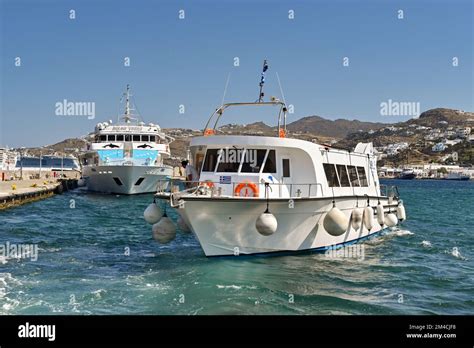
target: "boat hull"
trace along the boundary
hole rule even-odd
[[[270,206],[270,212],[275,215],[278,222],[278,227],[275,233],[269,236],[260,235],[255,226],[258,216],[266,210],[266,200],[246,199],[184,199],[178,211],[196,236],[206,256],[216,256],[254,254],[281,252],[297,252],[316,249],[322,249],[363,239],[382,230],[383,226],[379,225],[375,219],[373,228],[369,231],[363,226],[357,230],[350,226],[342,236],[332,236],[324,228],[323,222],[327,212],[332,208],[332,198],[304,199],[291,201],[285,200],[271,201]],[[353,197],[336,200],[337,207],[346,215],[348,222],[357,200]],[[384,211],[388,212],[387,198],[379,200],[387,207]],[[376,206],[377,198],[370,202],[372,207]],[[366,206],[365,202],[359,201],[361,209]],[[392,205],[392,212],[397,204],[395,200]]]
[[[158,167],[138,166],[87,166],[83,168],[83,177],[88,190],[94,192],[129,195],[145,193],[152,193],[156,192],[158,183],[171,177],[173,173],[172,168],[167,166]]]

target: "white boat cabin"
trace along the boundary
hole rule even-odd
[[[302,140],[280,137],[217,135],[196,137],[191,140],[190,146],[193,162],[200,175],[199,182],[211,188],[213,195],[236,197],[265,198],[265,183],[269,183],[268,198],[299,198],[365,195],[374,196],[381,195],[376,168],[376,157],[371,143],[359,143],[353,152],[336,149]]]

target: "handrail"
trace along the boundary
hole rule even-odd
[[[157,193],[165,193],[168,188],[171,187],[171,195],[176,194],[184,194],[188,193],[205,194],[210,193],[214,196],[231,197],[237,197],[235,193],[237,185],[250,182],[247,181],[231,182],[232,188],[232,195],[221,195],[217,193],[215,189],[208,187],[210,186],[217,187],[214,185],[223,185],[221,187],[230,184],[223,184],[218,181],[207,180],[199,182],[197,181],[190,181],[179,179],[175,179],[171,178],[170,180],[159,180],[157,186]],[[270,187],[278,187],[278,198],[301,198],[320,197],[323,193],[323,187],[321,183],[269,183]],[[191,185],[193,186],[182,190],[173,193],[173,188],[176,186],[176,182],[186,185]],[[288,189],[288,195],[283,195],[281,188],[286,186]],[[266,183],[259,182],[255,182],[254,185],[263,185]],[[312,188],[317,187],[313,195]],[[296,186],[296,192],[293,191]],[[303,191],[302,188],[306,188]]]
[[[267,102],[241,102],[225,103],[215,110],[211,116],[208,120],[204,128],[203,135],[210,135],[215,134],[218,122],[226,109],[233,106],[259,106],[276,105],[280,105],[280,108],[278,116],[278,135],[286,134],[286,120],[287,108],[285,103],[277,99]],[[216,119],[214,123],[213,128],[209,128],[210,123],[217,114]],[[283,126],[282,123],[282,115],[283,117]]]

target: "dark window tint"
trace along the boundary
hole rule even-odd
[[[217,152],[220,156],[219,163],[217,168],[217,172],[237,172],[240,165],[240,162],[243,151],[243,149],[237,149],[231,148],[233,149],[222,149]]]
[[[282,160],[283,172],[283,177],[290,177],[290,160],[288,159],[284,159]]]
[[[124,135],[117,135],[117,141],[123,141],[124,139]]]
[[[207,150],[205,159],[202,171],[205,172],[214,172],[216,165],[218,157],[218,149],[209,149],[211,150]]]
[[[259,173],[265,157],[267,150],[246,149],[248,150],[245,153],[242,167],[241,172],[248,173]]]
[[[351,184],[351,186],[355,187],[359,187],[360,186],[358,178],[357,171],[355,166],[347,166],[348,171]]]
[[[108,135],[107,138],[107,140],[111,142],[115,142],[116,138],[116,136],[114,135]]]
[[[363,186],[368,186],[368,184],[365,169],[364,167],[357,167],[358,175],[359,175],[360,185]]]
[[[345,165],[336,165],[339,177],[340,182],[342,187],[349,187],[350,185],[350,184],[347,172]]]
[[[324,163],[326,164],[323,164],[325,173],[329,187],[338,187],[340,186],[339,183],[335,167],[333,164]]]
[[[117,177],[113,177],[113,179],[118,186],[122,186],[123,184],[119,178]]]
[[[140,135],[133,135],[133,141],[135,142],[139,142],[140,140]]]
[[[140,178],[136,181],[135,186],[138,186],[143,182],[144,178],[142,177]]]
[[[154,135],[151,135],[150,138],[150,142],[155,142],[156,140]]]
[[[105,135],[100,135],[100,140],[101,142],[105,142],[107,140],[107,136]]]
[[[269,152],[264,166],[263,173],[276,173],[276,161],[275,150],[269,150]]]
[[[149,142],[149,136],[147,135],[142,135],[141,138],[143,142]]]
[[[125,134],[125,141],[128,141],[126,142],[131,141],[131,135],[129,134]]]

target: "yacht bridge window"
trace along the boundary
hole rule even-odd
[[[258,173],[262,172],[262,167],[264,173],[275,173],[276,171],[275,150],[259,149],[250,149],[226,148],[224,149],[208,149],[205,156],[204,163],[202,167],[202,172],[213,172],[252,173]]]
[[[360,185],[357,173],[357,170],[355,166],[347,166],[348,171],[351,184],[352,187],[359,187]]]
[[[368,186],[368,183],[366,175],[365,168],[363,167],[357,167],[358,174],[360,182],[360,185],[366,187]]]
[[[329,187],[338,187],[340,186],[339,181],[337,174],[336,169],[334,164],[324,163],[323,165],[328,184]]]
[[[241,172],[246,173],[259,173],[260,171],[267,152],[267,150],[265,150],[247,149],[244,155],[244,157],[242,165]]]
[[[367,187],[368,185],[365,168],[360,166],[344,165],[340,164],[324,163],[323,166],[329,187]]]
[[[350,187],[349,176],[348,178],[347,170],[345,165],[338,165],[340,164],[336,165],[339,178],[341,186],[344,187]]]

